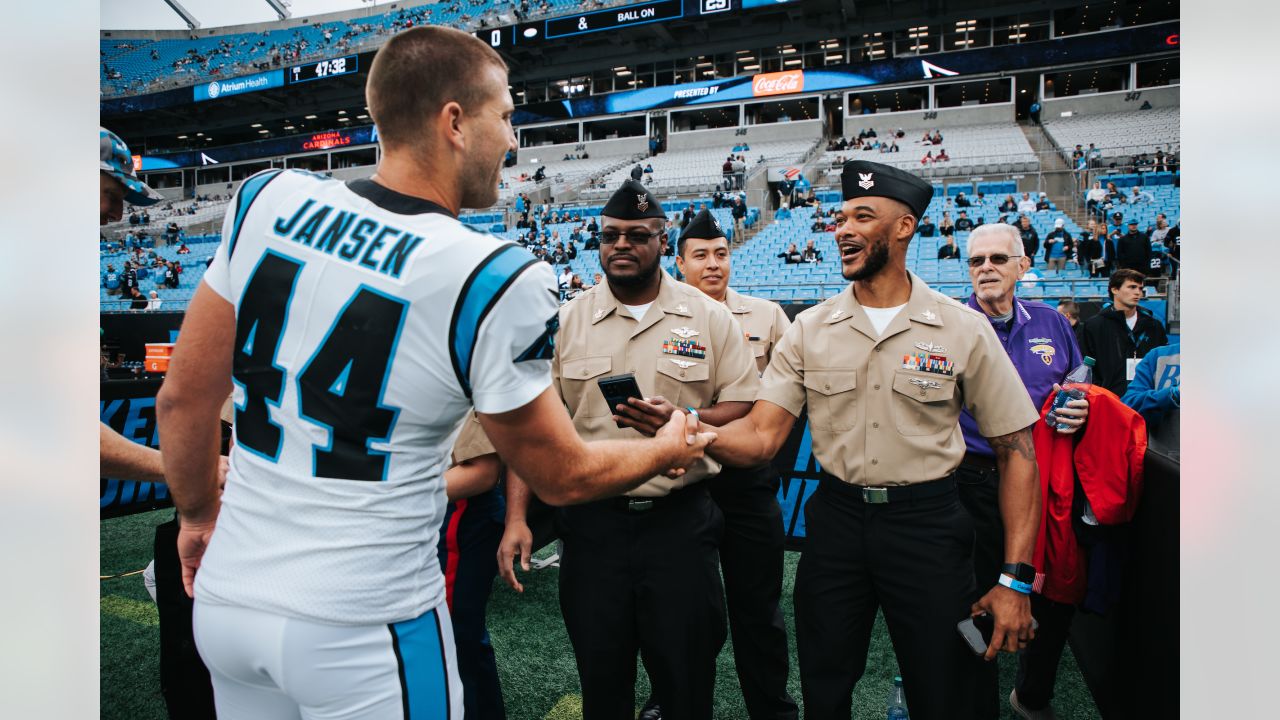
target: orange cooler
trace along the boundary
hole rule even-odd
[[[163,373],[167,371],[169,362],[174,345],[173,343],[147,343],[145,346],[145,353],[144,368],[147,373]]]

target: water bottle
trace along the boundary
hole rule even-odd
[[[887,720],[909,720],[909,716],[902,684],[902,678],[899,676],[895,676],[893,686],[888,697],[887,712]]]
[[[1068,425],[1058,422],[1056,411],[1062,408],[1071,400],[1084,399],[1087,394],[1087,390],[1092,384],[1092,369],[1096,361],[1091,357],[1086,356],[1081,364],[1069,373],[1063,381],[1063,386],[1056,396],[1050,410],[1045,417],[1046,424],[1059,430],[1068,429]]]

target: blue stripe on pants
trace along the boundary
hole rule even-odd
[[[406,720],[450,720],[450,703],[446,663],[438,612],[433,610],[415,619],[389,625],[399,669]]]

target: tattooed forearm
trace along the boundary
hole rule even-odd
[[[988,438],[988,442],[999,457],[1007,457],[1015,453],[1029,461],[1035,462],[1035,453],[1031,426],[1003,436]]]

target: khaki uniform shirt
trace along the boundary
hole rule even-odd
[[[479,422],[474,410],[468,412],[452,450],[452,461],[454,465],[489,454],[496,453],[496,449],[492,445]]]
[[[756,369],[742,332],[729,310],[693,287],[676,281],[663,271],[660,292],[641,320],[636,320],[613,295],[607,282],[595,286],[560,308],[560,325],[552,367],[553,383],[565,403],[579,433],[584,440],[631,438],[642,437],[634,428],[618,428],[596,382],[602,377],[633,372],[640,390],[646,397],[661,395],[678,407],[707,407],[721,401],[754,402],[759,385]],[[657,497],[715,475],[721,466],[706,456],[677,480],[659,475],[626,494],[637,497]]]
[[[826,471],[847,483],[866,486],[896,486],[937,480],[952,473],[964,457],[965,445],[958,421],[962,403],[973,414],[983,437],[997,437],[1028,427],[1039,418],[1012,363],[985,317],[933,290],[912,273],[910,300],[879,337],[849,287],[838,295],[802,313],[780,341],[763,378],[759,399],[773,402],[796,416],[807,403],[814,454]]]
[[[740,294],[730,288],[726,290],[725,303],[741,327],[757,366],[758,372],[762,374],[768,365],[773,348],[791,324],[781,306],[773,302]]]

